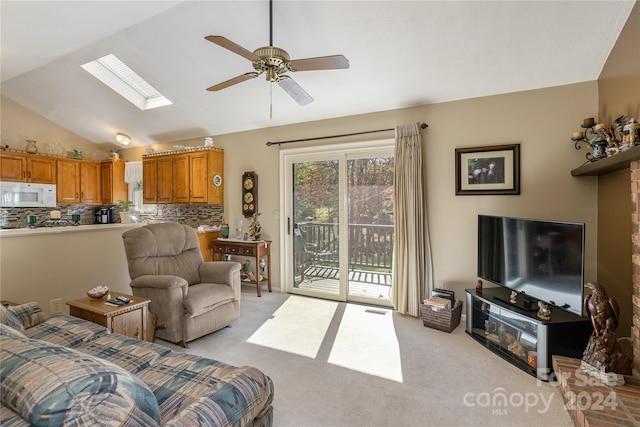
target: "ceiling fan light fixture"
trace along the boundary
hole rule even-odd
[[[267,81],[272,82],[274,82],[278,80],[278,76],[276,72],[273,68],[267,68],[266,73],[266,77]]]
[[[115,138],[118,143],[125,146],[129,145],[131,141],[131,139],[128,135],[121,133],[117,133]]]

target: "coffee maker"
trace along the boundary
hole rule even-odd
[[[105,224],[112,223],[112,210],[109,208],[100,208],[95,210],[95,223],[98,224]]]

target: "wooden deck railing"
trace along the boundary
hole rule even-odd
[[[360,268],[368,270],[391,270],[394,237],[392,225],[356,224],[349,224],[349,268]],[[310,222],[298,224],[306,250],[315,256],[315,262],[338,266],[338,250],[339,246],[338,223],[324,223]]]

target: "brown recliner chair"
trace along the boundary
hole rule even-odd
[[[239,318],[241,287],[240,274],[241,264],[234,262],[203,262],[197,234],[193,228],[174,222],[147,225],[127,231],[122,235],[127,259],[133,295],[149,299],[149,310],[157,316],[157,323],[167,328],[155,330],[157,337],[186,347],[186,343],[227,326]]]

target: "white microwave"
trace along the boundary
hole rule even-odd
[[[15,207],[56,207],[56,185],[50,184],[27,183],[17,182],[8,182],[0,181],[0,207],[6,208]]]

